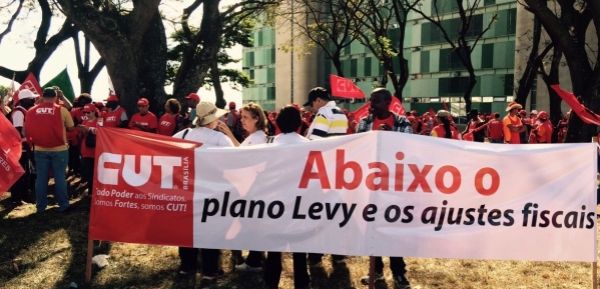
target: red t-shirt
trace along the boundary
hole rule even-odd
[[[59,105],[52,103],[47,103],[43,102],[35,106],[28,110],[26,115],[25,130],[27,135],[27,139],[36,146],[47,148],[51,148],[65,145],[65,129],[62,121],[61,108]]]
[[[136,123],[140,125],[145,126],[153,130],[155,132],[158,126],[158,122],[157,117],[151,112],[149,112],[144,115],[142,115],[139,113],[134,114],[131,119],[129,123],[129,128],[132,129],[137,130],[141,130],[135,125]]]
[[[487,130],[488,130],[488,135],[490,139],[498,141],[502,141],[504,136],[503,133],[503,125],[501,121],[494,119],[489,122]]]
[[[163,135],[171,136],[175,133],[177,116],[178,115],[174,114],[164,113],[160,118],[158,122],[158,128],[157,133]]]
[[[389,114],[391,115],[384,119],[379,119],[375,117],[374,118],[373,123],[372,130],[391,130],[394,126],[394,118],[393,114]],[[384,129],[385,126],[388,129]]]
[[[124,109],[123,108],[119,106],[118,108],[112,111],[108,111],[104,117],[103,124],[104,127],[118,127],[121,121],[121,117],[123,113],[125,113]]]
[[[83,137],[81,143],[81,156],[84,158],[94,158],[95,154],[95,148],[93,147],[88,147],[86,144],[85,138],[88,136],[86,135],[93,132],[88,131],[83,134]],[[86,127],[96,128],[97,126],[97,119],[93,120],[87,120],[82,123]]]

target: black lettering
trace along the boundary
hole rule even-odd
[[[274,219],[278,219],[279,218],[283,215],[285,206],[284,206],[283,202],[277,200],[270,203],[267,209],[267,214],[270,218]]]
[[[434,206],[430,206],[430,207],[425,208],[421,216],[421,220],[423,224],[435,224],[436,214],[437,216],[437,210],[438,208]],[[429,214],[431,216],[426,216]]]
[[[314,219],[312,220],[317,220],[321,218],[320,214],[317,213],[321,213],[319,212],[323,211],[323,205],[324,204],[316,202],[318,203],[313,203],[313,204],[309,206],[308,214],[309,218]]]
[[[514,210],[510,209],[505,211],[504,212],[504,216],[507,221],[506,221],[502,224],[505,226],[513,226],[514,224],[514,219],[512,215],[514,212]]]
[[[203,206],[201,222],[206,222],[207,217],[216,215],[218,213],[219,209],[219,202],[217,199],[213,198],[211,199],[205,199]]]
[[[501,225],[501,222],[496,220],[502,217],[502,211],[498,209],[491,209],[488,215],[488,223],[493,226],[497,226]]]
[[[261,200],[255,200],[257,201],[251,200],[249,206],[249,210],[248,217],[250,218],[254,217],[254,213],[257,206],[259,210],[257,217],[258,218],[263,218],[265,206],[265,202]]]
[[[245,216],[246,200],[235,200],[232,204],[230,208],[230,213],[231,217],[241,217],[243,218]]]
[[[302,214],[299,213],[302,196],[297,196],[294,204],[294,209],[292,217],[294,219],[306,219],[306,215]]]
[[[229,196],[230,192],[228,191],[227,190],[224,194],[223,200],[223,204],[221,212],[221,216],[225,217],[227,213],[228,204],[229,202]]]
[[[539,224],[539,228],[540,227],[544,228],[549,226],[550,224],[550,220],[548,217],[548,216],[550,213],[550,211],[548,210],[543,210],[540,214],[540,218],[541,220]]]
[[[587,229],[591,229],[594,228],[596,221],[597,214],[594,212],[589,212],[587,215],[587,224],[585,228]]]
[[[557,211],[557,212],[553,214],[552,221],[553,226],[556,228],[562,228],[562,224],[558,223],[557,219],[558,219],[559,216],[563,215],[563,211]]]
[[[384,217],[386,221],[392,223],[392,222],[396,222],[401,216],[401,209],[399,206],[395,205],[392,205],[385,209]]]
[[[565,215],[564,222],[564,226],[567,228],[577,228],[577,217],[578,213],[574,211],[571,211]]]
[[[414,206],[408,206],[403,209],[404,218],[400,221],[403,223],[411,223],[414,218],[413,214]]]
[[[482,226],[485,226],[484,216],[487,212],[487,209],[485,208],[485,204],[484,204],[480,206],[480,207],[477,211],[479,215],[478,216],[478,224]]]
[[[475,218],[473,214],[477,210],[474,208],[469,208],[465,211],[465,215],[467,219],[463,224],[466,225],[472,225],[474,224],[476,219]]]
[[[371,216],[374,215],[377,211],[377,206],[374,204],[368,204],[363,210],[362,216],[365,221],[370,222],[375,221],[375,217]]]

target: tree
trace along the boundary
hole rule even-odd
[[[466,111],[470,111],[472,103],[471,98],[471,94],[477,82],[471,56],[480,39],[491,27],[497,18],[497,14],[492,17],[491,21],[487,24],[485,28],[479,27],[475,18],[482,2],[481,0],[466,1],[458,0],[450,1],[444,0],[443,4],[452,3],[455,7],[459,15],[460,25],[458,31],[450,31],[442,19],[439,4],[443,2],[439,0],[432,0],[433,10],[431,15],[423,11],[417,6],[413,6],[412,10],[419,14],[437,27],[443,38],[450,45],[453,50],[453,56],[459,59],[461,63],[468,73],[468,83],[463,97],[465,101],[465,105]]]
[[[53,16],[53,12],[49,2],[46,0],[38,0],[37,3],[39,6],[41,13],[40,27],[38,28],[34,42],[35,53],[34,57],[29,63],[26,69],[22,70],[14,70],[0,65],[0,76],[11,79],[14,75],[16,81],[21,82],[27,77],[28,73],[33,73],[39,80],[39,75],[45,63],[60,44],[67,39],[76,29],[70,21],[65,20],[57,33],[48,38],[48,36]],[[19,1],[18,6],[8,23],[6,29],[2,32],[0,40],[11,31],[11,28],[16,18],[22,10],[23,5],[23,1]]]
[[[220,0],[197,0],[184,9],[181,19],[181,39],[176,56],[180,61],[173,83],[173,96],[180,98],[191,92],[197,91],[205,82],[207,78],[211,80],[217,96],[216,105],[221,108],[225,106],[225,102],[219,80],[221,79],[218,67],[219,56],[220,50],[242,40],[238,36],[249,33],[246,20],[257,15],[266,9],[280,2],[273,0],[247,0],[238,2],[221,11],[219,9]],[[202,19],[198,29],[189,24],[190,16],[202,5]]]
[[[107,70],[117,94],[120,98],[121,103],[130,114],[134,112],[138,97],[145,97],[150,99],[153,110],[167,99],[164,89],[166,65],[166,37],[164,27],[158,10],[159,0],[132,0],[129,6],[119,1],[111,1],[89,0],[84,1],[72,0],[56,0],[63,12],[92,42],[106,64]]]
[[[408,81],[409,71],[408,61],[404,55],[404,42],[406,30],[407,15],[420,1],[394,0],[388,1],[382,6],[380,1],[370,0],[359,0],[357,1],[348,1],[347,6],[353,11],[355,11],[353,19],[355,31],[358,35],[359,42],[370,50],[383,66],[384,72],[381,79],[381,84],[385,85],[389,77],[394,88],[394,94],[402,101],[403,96],[402,91]],[[399,64],[398,69],[395,68],[395,61]]]
[[[595,0],[581,0],[577,1],[557,0],[556,3],[559,7],[560,12],[555,12],[548,7],[545,0],[524,0],[527,9],[537,17],[552,40],[554,46],[562,52],[567,62],[574,94],[578,96],[584,105],[596,112],[600,110],[600,65],[598,59],[600,59],[600,49],[596,51],[594,56],[586,50],[586,44],[593,41],[598,48],[600,36],[600,2]],[[575,114],[571,114],[566,142],[589,142],[596,129],[594,125],[586,125]],[[592,26],[596,28],[592,39],[586,39],[588,31]]]
[[[83,35],[84,41],[84,45],[83,56],[82,54],[79,36],[78,31],[71,36],[74,42],[76,59],[78,70],[78,76],[80,83],[80,92],[90,92],[93,84],[100,71],[105,67],[105,62],[101,57],[90,69],[91,62],[90,58],[91,42],[88,38]]]
[[[338,75],[344,77],[341,61],[341,55],[343,50],[358,38],[356,31],[361,30],[357,27],[353,27],[351,21],[353,16],[356,12],[353,7],[348,6],[346,0],[289,0],[285,7],[299,7],[296,9],[279,9],[276,14],[279,17],[289,18],[299,30],[297,30],[298,36],[302,36],[309,40],[312,45],[318,46],[325,55],[332,63]],[[295,34],[292,38],[296,38]]]

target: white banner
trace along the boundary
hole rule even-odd
[[[194,203],[194,246],[201,248],[249,249],[271,251],[315,252],[354,255],[555,261],[596,261],[596,145],[590,144],[511,145],[467,142],[390,132],[371,132],[292,145],[268,145],[235,149],[197,149]]]

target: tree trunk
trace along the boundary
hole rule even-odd
[[[336,70],[338,76],[343,77],[344,77],[344,74],[342,69],[342,65],[340,59],[340,52],[338,51],[335,53],[334,53],[331,59],[332,62]]]
[[[516,93],[516,102],[524,105],[527,101],[528,96],[531,90],[533,84],[536,80],[538,64],[536,60],[538,56],[539,52],[539,44],[541,36],[541,24],[538,18],[534,16],[533,36],[532,41],[532,45],[530,53],[528,59],[526,67],[519,81],[519,86]]]
[[[200,31],[196,36],[193,43],[189,43],[183,55],[180,67],[175,78],[173,95],[177,98],[181,98],[191,92],[195,92],[202,86],[212,64],[211,62],[217,62],[217,55],[221,47],[221,43],[220,38],[222,33],[223,27],[222,19],[218,7],[220,1],[205,1],[203,4],[203,16]],[[199,48],[202,51],[198,52]]]
[[[221,84],[220,79],[220,75],[217,62],[213,62],[210,72],[211,76],[211,80],[213,84],[213,87],[215,91],[215,95],[216,99],[215,105],[219,108],[223,108],[226,106],[226,102],[224,98],[224,93]]]

